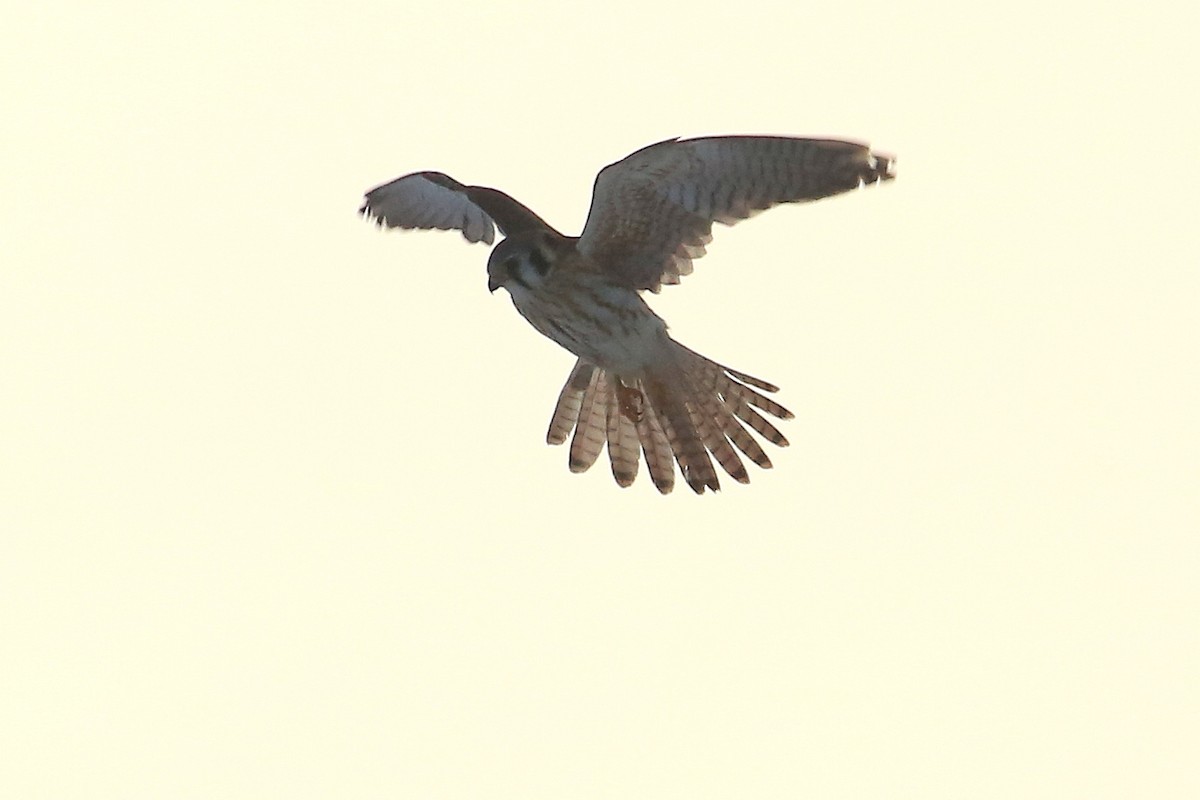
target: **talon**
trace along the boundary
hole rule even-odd
[[[619,408],[622,415],[635,424],[642,420],[644,397],[641,391],[636,388],[627,386],[622,383],[618,383],[617,392]]]

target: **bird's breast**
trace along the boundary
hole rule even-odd
[[[668,341],[665,322],[654,313],[635,290],[612,285],[594,275],[554,275],[541,287],[509,286],[514,306],[534,328],[569,351],[593,363],[621,374],[639,374],[649,365],[657,361]]]

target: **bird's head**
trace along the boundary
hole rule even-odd
[[[504,287],[512,293],[514,286],[529,291],[539,290],[557,264],[562,252],[562,246],[549,232],[539,230],[517,233],[505,239],[495,247],[490,256],[487,269],[489,291],[494,292],[497,288]]]

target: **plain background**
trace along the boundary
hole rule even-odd
[[[1010,798],[1197,797],[1200,461],[1195,27],[1158,4],[734,3],[213,3],[68,4],[4,11],[0,306],[0,603],[0,795],[15,798]],[[550,409],[573,358],[533,332],[484,278],[487,250],[451,234],[379,234],[355,215],[365,188],[425,168],[508,190],[569,234],[581,228],[597,169],[654,140],[724,132],[857,137],[899,157],[896,182],[722,229],[693,277],[650,300],[685,344],[781,386],[792,447],[771,454],[777,466],[715,496],[657,495],[646,478],[621,491],[603,466],[571,476],[563,449],[542,444]]]

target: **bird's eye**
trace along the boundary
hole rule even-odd
[[[530,262],[540,275],[545,276],[550,269],[550,263],[545,254],[538,248],[535,248],[530,251],[529,256]]]
[[[518,257],[511,256],[503,262],[503,266],[506,272],[508,272],[511,276],[519,263]]]

